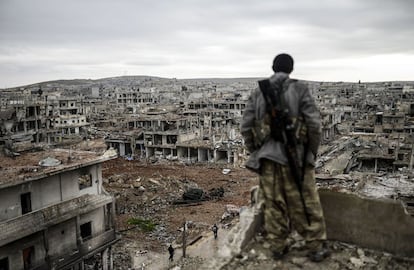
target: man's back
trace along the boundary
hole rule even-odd
[[[291,80],[289,76],[293,69],[293,58],[286,54],[280,54],[275,57],[272,68],[275,73],[268,80],[263,82],[261,89],[257,89],[251,94],[245,109],[241,125],[241,132],[245,140],[245,144],[251,155],[245,166],[259,173],[260,187],[260,194],[264,201],[264,215],[266,235],[266,239],[269,243],[275,259],[281,259],[289,250],[288,236],[293,228],[304,237],[309,251],[309,258],[314,261],[320,261],[330,254],[324,247],[326,236],[325,223],[323,213],[315,183],[314,166],[321,135],[321,125],[320,116],[314,100],[307,86],[299,81]],[[292,132],[292,123],[299,123],[300,117],[306,127],[303,140],[295,140],[287,136],[297,136]],[[278,136],[275,130],[283,136]]]
[[[302,117],[308,131],[309,148],[309,152],[306,159],[309,164],[314,165],[317,152],[320,140],[321,132],[320,115],[313,98],[307,86],[303,83],[299,81],[290,79],[288,74],[280,72],[275,74],[268,79],[271,87],[278,84],[282,85],[282,97],[291,117],[296,119]],[[269,138],[259,147],[254,134],[251,134],[253,129],[262,124],[267,114],[267,106],[265,98],[259,88],[255,89],[250,97],[245,109],[241,125],[241,132],[245,139],[245,143],[250,152],[252,153],[246,167],[256,171],[260,168],[259,160],[265,158],[281,164],[287,164],[288,160],[282,143]],[[299,149],[300,155],[303,155],[303,149]],[[266,129],[270,132],[270,127]]]

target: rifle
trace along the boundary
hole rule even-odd
[[[271,85],[269,79],[259,81],[259,86],[266,102],[266,107],[271,119],[270,123],[271,127],[271,134],[274,140],[282,142],[284,144],[287,155],[289,167],[300,195],[301,201],[307,222],[309,226],[311,225],[309,214],[307,211],[302,189],[304,179],[307,150],[307,144],[305,144],[305,148],[302,166],[302,170],[300,170],[299,158],[297,152],[297,147],[298,143],[296,134],[297,130],[297,121],[295,123],[289,114],[289,110],[286,106],[282,96],[284,80],[279,84]]]

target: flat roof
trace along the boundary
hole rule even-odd
[[[52,149],[43,151],[23,153],[15,158],[0,156],[0,188],[4,188],[20,184],[26,182],[41,179],[48,176],[53,175],[83,167],[103,162],[117,157],[116,151],[112,150],[108,150],[103,155],[95,152],[64,149]],[[60,161],[60,164],[55,166],[41,166],[39,162],[46,159],[54,159]]]

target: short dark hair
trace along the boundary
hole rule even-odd
[[[294,64],[294,60],[293,59],[289,54],[283,53],[276,56],[273,61],[273,65],[272,68],[274,72],[284,72],[289,74],[292,72]]]

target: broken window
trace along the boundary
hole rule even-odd
[[[35,116],[35,107],[28,107],[26,111],[26,113],[27,117],[31,117]]]
[[[81,190],[85,188],[91,187],[92,185],[92,175],[88,173],[82,173],[78,178],[79,189]]]
[[[31,193],[29,192],[27,193],[25,193],[21,194],[21,203],[22,215],[23,215],[32,211],[31,202]]]
[[[414,104],[410,104],[410,114],[409,112],[410,116],[414,116]]]
[[[177,136],[175,135],[167,135],[167,144],[175,144],[177,141]]]
[[[80,232],[81,236],[84,241],[89,239],[92,238],[92,229],[91,222],[88,222],[81,225],[80,226]]]
[[[7,256],[6,258],[0,259],[0,270],[9,270],[9,262]]]
[[[34,129],[35,129],[35,121],[28,121],[27,123],[27,127],[29,130]]]
[[[162,145],[162,135],[154,135],[154,145]]]
[[[25,248],[23,251],[23,254],[24,270],[27,270],[32,269],[34,254],[34,246],[30,246],[32,247]]]

